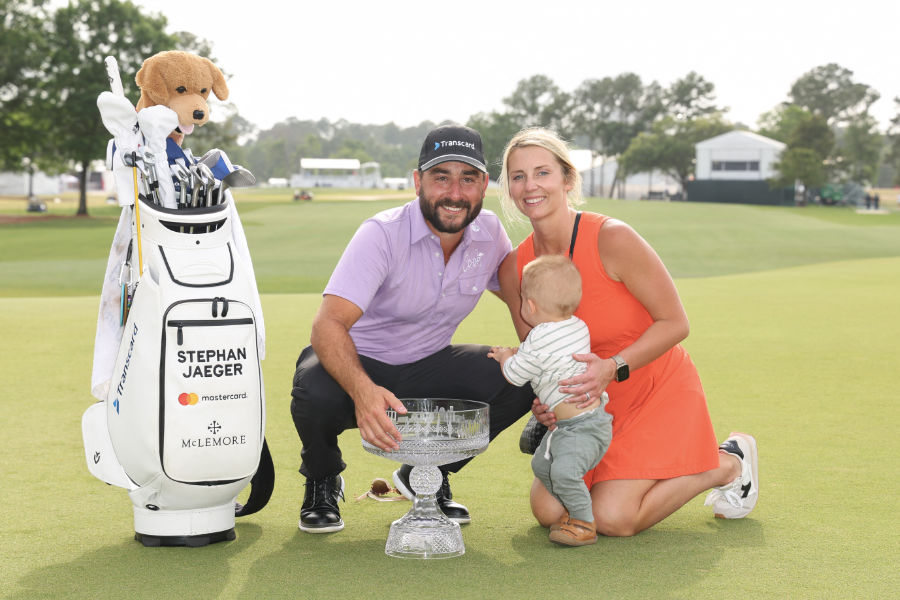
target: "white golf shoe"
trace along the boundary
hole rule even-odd
[[[759,491],[757,443],[754,437],[744,433],[732,432],[728,438],[719,446],[719,450],[737,457],[741,464],[741,475],[728,484],[712,489],[706,498],[705,505],[713,507],[714,513],[717,518],[735,519],[743,518],[753,510],[758,499]]]

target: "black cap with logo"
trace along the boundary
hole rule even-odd
[[[466,163],[475,167],[481,171],[487,173],[484,160],[481,135],[476,131],[468,127],[456,125],[445,125],[432,130],[426,137],[419,156],[418,167],[420,171],[425,171],[441,163],[451,161],[458,161]]]

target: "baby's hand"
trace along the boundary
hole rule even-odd
[[[507,347],[493,346],[486,356],[493,358],[499,363],[502,364],[515,353],[516,349],[512,349]]]

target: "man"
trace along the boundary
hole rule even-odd
[[[404,206],[386,210],[365,221],[348,244],[323,294],[323,301],[312,325],[311,344],[299,356],[293,383],[291,411],[302,445],[300,473],[307,478],[299,528],[312,534],[343,530],[337,499],[343,496],[343,463],[337,435],[349,428],[358,427],[362,438],[383,449],[397,449],[400,435],[385,412],[389,407],[401,413],[406,412],[398,397],[453,397],[490,403],[490,439],[529,411],[534,395],[529,386],[518,388],[507,383],[488,354],[489,346],[449,344],[458,324],[473,310],[484,290],[499,291],[497,268],[512,246],[496,214],[481,209],[488,182],[480,135],[469,127],[443,126],[432,130],[424,140],[414,178],[417,198]],[[436,498],[443,513],[456,522],[467,523],[471,519],[466,507],[453,501],[447,474],[458,471],[467,461],[442,466],[443,482]],[[408,497],[412,496],[408,482],[410,467],[404,464],[394,475],[395,485]]]

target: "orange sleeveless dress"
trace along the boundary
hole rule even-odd
[[[627,381],[610,383],[607,389],[610,398],[606,410],[614,417],[612,442],[600,463],[583,477],[588,488],[600,481],[626,479],[665,479],[707,471],[718,466],[718,445],[711,423],[705,397],[697,370],[680,343],[646,366],[632,371]],[[592,352],[606,359],[628,346],[642,334],[653,321],[643,306],[627,289],[623,283],[612,280],[607,274],[600,259],[597,244],[599,228],[609,217],[592,213],[582,213],[572,259],[582,276],[583,297],[575,315],[585,321],[590,331]],[[517,247],[517,265],[520,281],[523,267],[534,258],[533,233]]]

